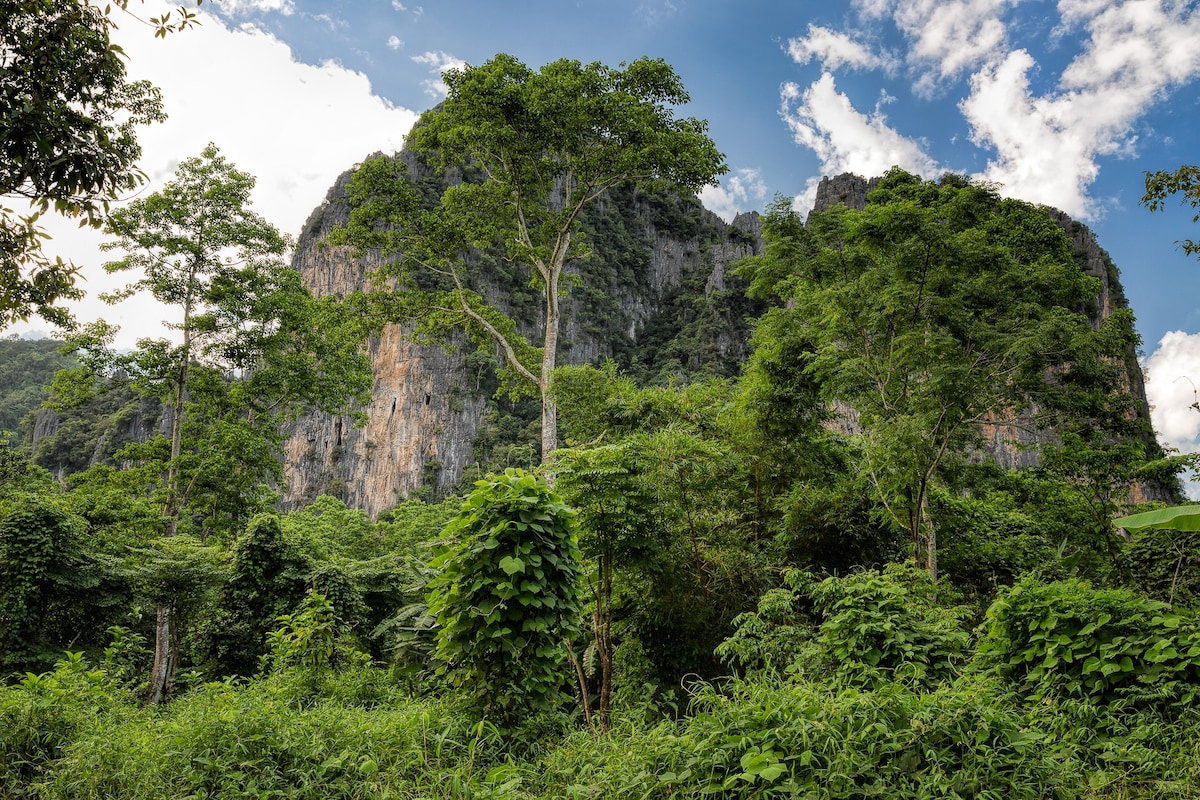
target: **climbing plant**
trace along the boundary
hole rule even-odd
[[[437,671],[465,692],[470,702],[487,716],[503,723],[513,723],[528,713],[555,710],[564,701],[560,688],[566,679],[564,638],[576,627],[579,610],[576,591],[580,563],[573,510],[538,477],[516,468],[477,482],[476,488],[466,499],[459,514],[445,527],[443,548],[432,563],[441,573],[429,583],[428,605],[439,626],[437,637]]]

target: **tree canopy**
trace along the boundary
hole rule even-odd
[[[643,185],[662,184],[692,193],[727,169],[702,120],[675,117],[675,107],[690,100],[677,74],[662,60],[643,58],[617,68],[563,59],[534,70],[504,53],[481,66],[452,70],[444,75],[450,91],[443,105],[425,114],[411,134],[410,146],[436,169],[459,169],[471,177],[448,188],[434,207],[426,205],[419,191],[407,182],[404,163],[380,157],[362,164],[349,187],[354,208],[348,225],[331,238],[364,249],[379,246],[392,260],[383,277],[396,282],[391,301],[395,318],[419,320],[418,331],[433,334],[462,329],[479,344],[503,351],[511,386],[522,386],[542,397],[542,458],[557,447],[557,414],[548,383],[557,358],[561,298],[570,264],[589,255],[580,233],[580,212],[609,189],[631,181]],[[503,258],[529,270],[529,280],[542,294],[540,348],[520,333],[512,318],[484,298],[469,278],[467,250],[498,248]]]
[[[815,215],[804,227],[786,201],[777,202],[764,226],[767,251],[740,264],[758,292],[775,292],[789,302],[775,313],[788,316],[809,344],[803,370],[816,380],[826,403],[839,406],[863,432],[863,465],[874,494],[891,519],[909,534],[933,575],[937,572],[935,527],[929,513],[929,496],[947,456],[966,450],[982,423],[1003,424],[1009,410],[1023,408],[1048,385],[1047,370],[1072,362],[1071,344],[1091,327],[1082,309],[1099,288],[1074,262],[1069,240],[1043,209],[1016,200],[1001,200],[991,187],[954,178],[932,183],[893,167],[882,179],[861,212],[838,206]]]
[[[49,210],[81,219],[81,224],[99,227],[110,203],[141,184],[145,177],[137,165],[142,152],[135,135],[138,126],[165,119],[159,91],[146,81],[129,81],[123,51],[109,39],[116,15],[111,5],[95,5],[89,0],[4,0],[0,5],[0,129],[3,133],[4,158],[0,163],[0,281],[0,326],[36,315],[63,326],[68,315],[56,302],[82,296],[75,283],[78,267],[42,251],[46,234],[38,225],[39,216]],[[160,36],[196,23],[195,15],[182,6],[179,10],[147,21]],[[128,8],[130,0],[117,0],[115,5],[136,20]],[[32,211],[7,206],[28,203]]]

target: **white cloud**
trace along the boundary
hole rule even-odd
[[[1052,33],[1060,49],[1070,36],[1081,48],[1048,91],[1036,94],[1029,77],[1043,69],[1027,50],[1011,47],[1003,14],[1019,0],[857,0],[855,5],[861,22],[892,20],[908,44],[903,58],[913,72],[913,92],[928,98],[950,80],[967,76],[969,90],[957,107],[970,127],[971,141],[990,155],[986,168],[973,177],[998,184],[1004,194],[1054,206],[1082,220],[1096,221],[1113,200],[1090,196],[1103,158],[1135,155],[1137,145],[1136,126],[1147,110],[1173,87],[1200,76],[1200,7],[1175,0],[1058,0],[1061,25]],[[871,176],[895,163],[925,175],[937,171],[918,143],[889,128],[877,106],[874,114],[861,114],[827,74],[804,91],[792,84],[785,86],[783,116],[798,143],[815,151],[826,175],[848,170]],[[885,62],[846,34],[810,25],[807,37],[789,41],[789,53],[799,62],[819,58],[827,67],[888,68]]]
[[[980,71],[971,78],[971,94],[958,105],[971,126],[973,143],[996,151],[980,177],[1001,185],[1001,191],[1005,194],[1058,207],[1077,218],[1094,220],[1099,210],[1086,191],[1099,173],[1095,157],[1108,137],[1101,136],[1073,95],[1036,98],[1030,92],[1027,72],[1035,66],[1032,57],[1022,49],[1011,54],[1000,64]]]
[[[890,72],[899,65],[895,56],[886,52],[878,54],[846,34],[809,24],[807,36],[788,39],[787,52],[796,63],[807,64],[814,58],[820,61],[823,69],[834,70],[844,67],[855,69],[883,69]]]
[[[919,143],[903,136],[888,125],[886,117],[879,108],[868,116],[855,109],[846,95],[838,91],[832,75],[826,73],[804,91],[795,83],[785,84],[781,90],[781,114],[798,144],[810,148],[817,156],[824,174],[829,175],[852,172],[870,176],[878,175],[895,165],[924,176],[933,176],[941,171],[936,161],[926,154]]]
[[[918,75],[913,89],[920,95],[932,96],[946,80],[955,78],[989,60],[1006,46],[1007,30],[1002,18],[1003,13],[1019,0],[900,0],[894,3],[883,0],[860,0],[856,3],[860,16],[868,20],[890,16],[909,44],[906,60]]]
[[[404,47],[404,41],[395,35],[391,35],[387,40],[387,46],[393,50],[398,50]]]
[[[169,121],[142,129],[140,138],[144,154],[141,165],[151,180],[142,195],[161,187],[182,159],[197,155],[211,140],[235,166],[258,177],[252,207],[283,231],[296,236],[310,213],[318,206],[338,175],[374,151],[396,151],[419,114],[393,105],[373,94],[367,77],[332,63],[315,66],[296,63],[287,45],[256,29],[231,30],[206,13],[201,25],[158,40],[143,26],[123,26],[116,36],[128,55],[130,78],[147,78],[162,89]],[[47,226],[55,238],[46,244],[48,252],[69,257],[82,267],[87,298],[77,311],[83,320],[102,317],[123,327],[121,342],[127,346],[140,336],[161,336],[162,311],[133,300],[110,308],[96,297],[126,282],[104,274],[101,264],[118,256],[99,252],[100,234],[63,219],[50,219]],[[145,9],[154,16],[172,8],[161,0],[148,0]],[[36,320],[13,331],[45,327]]]
[[[392,0],[391,4],[394,10],[402,12],[408,8],[402,3],[397,0]]]
[[[768,189],[758,169],[742,168],[722,182],[720,186],[706,186],[701,189],[698,196],[704,206],[715,213],[727,222],[731,222],[738,213],[760,205],[766,196]]]
[[[436,77],[430,78],[422,82],[427,94],[439,99],[444,98],[448,92],[448,88],[441,77],[443,73],[452,69],[460,69],[466,66],[466,62],[448,53],[440,51],[428,51],[420,55],[413,56],[412,60],[417,63],[426,65]]]
[[[1200,408],[1193,405],[1200,399],[1197,389],[1200,385],[1200,334],[1188,334],[1182,331],[1171,331],[1164,335],[1154,353],[1148,358],[1143,366],[1146,376],[1146,392],[1151,405],[1151,418],[1161,443],[1185,453],[1200,452]],[[1189,495],[1194,499],[1200,496],[1200,486],[1193,482],[1187,486]]]
[[[959,106],[972,128],[972,141],[997,153],[981,177],[1002,184],[1006,193],[1056,206],[1081,219],[1096,219],[1101,207],[1087,192],[1099,172],[1099,157],[1131,154],[1136,146],[1135,125],[1148,109],[1172,85],[1200,75],[1200,10],[1154,2],[1098,3],[1093,0],[1062,0],[1059,6],[1067,25],[1084,25],[1090,34],[1083,50],[1065,69],[1055,90],[1039,97],[1031,94],[1028,74],[1038,66],[1027,52],[1018,49],[971,77],[971,93]]]
[[[215,0],[215,4],[221,8],[225,13],[232,15],[242,15],[253,12],[278,12],[284,15],[291,15],[294,11],[294,0]]]

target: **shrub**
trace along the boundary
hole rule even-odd
[[[123,716],[122,710],[133,710],[131,696],[102,670],[93,668],[81,653],[67,653],[53,671],[35,675],[29,672],[18,684],[0,688],[0,797],[22,797],[27,786],[53,769],[56,761],[75,739],[97,728],[102,719],[112,725]]]
[[[757,612],[736,617],[737,633],[718,647],[718,656],[747,670],[800,670],[831,677],[841,686],[871,687],[898,676],[925,687],[952,676],[964,661],[969,634],[962,624],[968,610],[938,606],[936,585],[923,570],[910,563],[889,565],[883,572],[870,570],[816,582],[807,573],[793,572],[786,577],[787,588],[773,589],[762,597]]]
[[[565,662],[564,638],[574,628],[579,610],[575,595],[580,562],[572,510],[539,478],[511,468],[503,474],[476,483],[476,488],[464,501],[459,515],[445,528],[444,535],[450,543],[432,562],[442,572],[429,583],[428,607],[438,621],[437,647],[438,671],[464,690],[476,708],[504,723],[513,723],[533,712],[556,710],[560,705]]]
[[[1134,702],[1183,706],[1196,698],[1200,687],[1200,641],[1194,621],[1172,612],[1165,603],[1148,599],[1126,589],[1096,589],[1084,580],[1070,579],[1044,584],[1029,576],[1004,593],[989,608],[978,653],[981,666],[1031,689],[1036,696],[1054,693],[1106,703],[1124,699]]]

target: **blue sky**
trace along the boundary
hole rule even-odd
[[[1059,207],[1089,225],[1116,263],[1139,321],[1158,427],[1168,443],[1200,450],[1200,415],[1186,409],[1194,397],[1183,375],[1200,384],[1200,263],[1179,253],[1176,242],[1200,233],[1186,208],[1153,214],[1140,206],[1144,172],[1200,162],[1200,6],[1169,0],[851,0],[814,3],[759,0],[558,0],[332,0],[204,0],[201,26],[157,41],[135,19],[123,22],[119,37],[130,56],[130,72],[162,86],[171,120],[143,134],[151,187],[168,178],[178,162],[213,140],[239,167],[260,177],[255,208],[293,235],[339,173],[375,150],[396,150],[415,117],[441,98],[440,69],[508,52],[535,67],[561,57],[614,64],[646,55],[672,63],[693,98],[685,114],[705,118],[731,169],[720,185],[701,194],[706,205],[728,218],[734,211],[760,209],[778,193],[807,201],[821,176],[847,171],[873,176],[894,164],[934,177],[947,169],[998,183],[1004,193]],[[108,287],[87,235],[55,227],[55,246],[84,266],[92,295]],[[84,304],[82,315],[102,315],[125,326],[128,336],[148,334],[162,315],[136,304],[110,309]],[[168,7],[159,0],[148,0],[130,10],[149,17]]]

